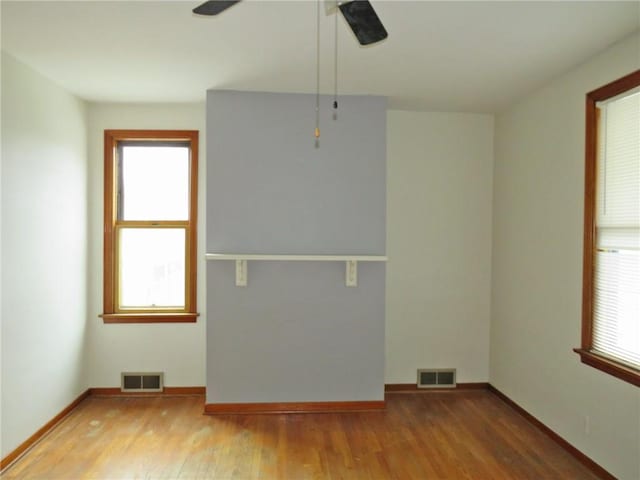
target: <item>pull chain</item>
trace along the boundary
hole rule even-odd
[[[336,118],[338,106],[337,96],[338,94],[338,16],[337,11],[334,15],[335,21],[335,35],[334,58],[334,99],[333,103],[334,113],[334,119]]]
[[[314,134],[315,136],[315,141],[316,149],[319,145],[320,129],[320,0],[316,0],[317,7],[316,24],[317,33],[316,38],[316,113],[316,125]]]

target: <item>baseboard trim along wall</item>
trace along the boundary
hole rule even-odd
[[[164,387],[163,392],[122,392],[119,387],[98,387],[90,388],[89,391],[90,395],[99,396],[162,396],[167,395],[171,396],[178,395],[204,395],[207,389],[203,386],[192,386],[190,387]]]
[[[474,390],[485,390],[489,388],[489,383],[485,382],[477,382],[473,383],[457,383],[455,387],[420,388],[419,389],[416,383],[389,384],[385,384],[385,393],[398,393],[402,392],[406,393],[411,392],[435,392],[439,391]]]
[[[385,401],[333,401],[331,402],[290,402],[268,403],[232,403],[206,404],[204,413],[208,415],[227,414],[272,414],[295,413],[324,413],[347,412],[376,411],[385,411]]]
[[[505,403],[521,415],[528,421],[539,429],[591,471],[600,478],[604,480],[616,480],[616,477],[611,474],[606,470],[571,444],[517,404],[503,393],[493,386],[489,384],[488,389]]]
[[[90,391],[87,390],[82,393],[66,407],[15,449],[0,461],[0,473],[9,466],[21,456],[30,448],[63,420],[68,415],[86,398],[90,395]]]

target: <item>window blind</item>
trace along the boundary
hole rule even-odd
[[[636,91],[599,103],[597,185],[596,190],[596,239],[594,289],[593,339],[593,350],[640,370],[640,92]]]

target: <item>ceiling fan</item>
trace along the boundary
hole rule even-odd
[[[337,5],[361,45],[370,45],[386,38],[388,34],[369,1],[359,0],[341,1],[326,2],[331,4],[331,10]],[[211,16],[217,15],[242,0],[208,0],[192,10],[194,14]]]

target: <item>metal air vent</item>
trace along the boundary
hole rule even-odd
[[[121,392],[163,392],[163,372],[121,372]]]
[[[456,387],[456,369],[418,369],[417,374],[417,388],[433,388]]]

